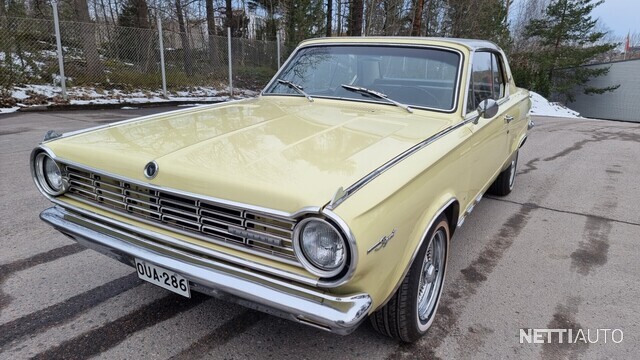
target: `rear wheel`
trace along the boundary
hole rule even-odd
[[[518,153],[517,151],[512,159],[509,167],[501,172],[489,189],[489,193],[500,196],[505,196],[509,194],[513,189],[515,181],[517,167]]]
[[[371,316],[371,321],[375,329],[382,334],[406,342],[414,342],[424,335],[433,321],[436,312],[443,286],[445,275],[449,241],[450,237],[449,225],[445,216],[441,215],[427,235],[428,241],[424,242],[412,264],[409,271],[399,287],[388,303]]]

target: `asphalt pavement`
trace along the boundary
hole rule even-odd
[[[33,185],[28,166],[29,153],[47,130],[69,131],[171,109],[155,108],[134,110],[103,110],[12,114],[0,115],[0,359],[49,358],[160,359],[324,359],[531,358],[555,359],[574,358],[637,358],[640,351],[640,124],[585,119],[535,118],[536,125],[520,154],[515,190],[505,198],[485,197],[453,237],[445,288],[436,320],[426,336],[416,344],[404,345],[378,335],[367,322],[349,336],[338,336],[201,295],[186,299],[138,279],[134,270],[97,253],[84,249],[40,221],[37,214],[50,205]],[[521,343],[520,329],[572,329],[574,334],[590,331],[589,342]],[[619,334],[611,339],[613,328],[624,334],[620,342]]]

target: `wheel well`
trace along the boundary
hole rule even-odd
[[[457,200],[453,202],[442,212],[446,215],[449,224],[450,236],[454,236],[453,235],[457,227],[458,220],[459,216],[459,211],[460,207],[458,202]]]

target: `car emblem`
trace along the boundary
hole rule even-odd
[[[382,248],[386,247],[387,243],[395,236],[396,230],[397,229],[393,229],[393,230],[390,234],[383,237],[373,246],[369,249],[368,248],[367,254],[371,253],[373,251],[377,251],[381,249]]]
[[[144,173],[145,177],[149,179],[153,179],[157,174],[159,170],[159,166],[158,165],[155,161],[150,161],[152,162],[147,163],[144,168]]]

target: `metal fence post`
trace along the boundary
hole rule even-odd
[[[52,2],[54,21],[55,34],[56,38],[57,50],[57,54],[59,66],[60,78],[62,94],[63,99],[66,101],[68,98],[66,91],[66,78],[64,72],[64,65],[62,49],[61,42],[61,37],[59,25],[58,8],[58,0],[53,0]]]
[[[277,50],[277,68],[280,69],[281,65],[281,58],[280,37],[280,33],[278,32],[276,32]]]
[[[229,83],[229,94],[231,98],[233,95],[233,91],[232,70],[232,57],[231,36],[231,28],[227,26],[228,44],[228,61]]]
[[[157,25],[159,37],[160,62],[161,70],[162,82],[162,86],[163,96],[168,99],[167,92],[166,76],[165,69],[164,50],[163,41],[162,26],[161,22],[161,18],[158,14],[157,21]]]

